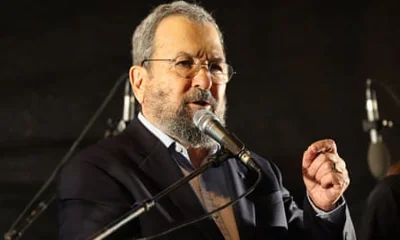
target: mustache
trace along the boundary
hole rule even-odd
[[[218,103],[216,99],[212,96],[211,92],[208,90],[197,89],[184,98],[184,103],[187,104],[193,102],[199,101],[203,101],[208,102],[211,106],[214,111]]]

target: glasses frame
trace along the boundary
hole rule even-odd
[[[195,65],[197,66],[197,70],[196,70],[194,75],[190,77],[188,76],[182,76],[176,69],[177,64],[177,59],[170,59],[166,58],[164,59],[158,58],[160,59],[144,59],[141,63],[142,68],[146,62],[153,62],[151,61],[160,62],[170,62],[173,64],[174,70],[178,75],[184,78],[192,78],[196,76],[200,71],[202,66],[206,66],[208,71],[210,72],[210,64],[214,64],[213,63],[203,64],[199,61],[194,61],[195,63],[191,65]],[[216,82],[214,78],[211,78],[214,84],[227,84],[230,80],[236,73],[233,68],[230,64],[224,62],[223,64],[225,64],[227,66],[228,70],[226,81],[222,82],[217,81]]]

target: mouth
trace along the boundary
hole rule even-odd
[[[191,102],[194,104],[204,106],[211,105],[208,101],[202,100],[197,101]]]
[[[211,107],[211,103],[207,101],[203,100],[198,100],[200,101],[194,101],[189,104],[194,105],[198,108],[205,108],[210,109]]]

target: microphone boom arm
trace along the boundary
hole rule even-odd
[[[197,169],[185,177],[179,180],[150,199],[146,200],[139,205],[115,221],[111,223],[98,232],[94,235],[89,238],[91,240],[100,240],[105,238],[111,234],[130,221],[136,218],[142,214],[148,211],[155,206],[156,202],[171,192],[182,186],[182,185],[187,183],[195,177],[202,173],[210,167],[216,167],[225,161],[230,157],[234,157],[230,153],[223,149],[210,158],[208,162]]]

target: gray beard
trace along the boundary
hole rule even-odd
[[[168,111],[168,108],[164,108],[162,113],[163,119],[161,120],[162,128],[169,135],[174,137],[179,141],[183,141],[187,143],[192,148],[198,148],[202,147],[207,148],[212,148],[216,145],[215,141],[206,135],[197,128],[192,119],[194,113],[190,107],[189,109],[188,103],[196,101],[205,100],[209,101],[211,104],[211,111],[214,112],[219,119],[222,124],[225,125],[225,98],[222,107],[216,111],[217,103],[209,91],[197,90],[186,97],[180,105],[178,109],[174,115],[172,111]]]
[[[181,107],[178,112],[178,113],[173,121],[171,121],[167,129],[170,134],[178,139],[185,140],[192,148],[207,147],[211,147],[216,144],[213,140],[206,135],[197,128],[190,117],[191,115],[189,109],[185,107]]]

